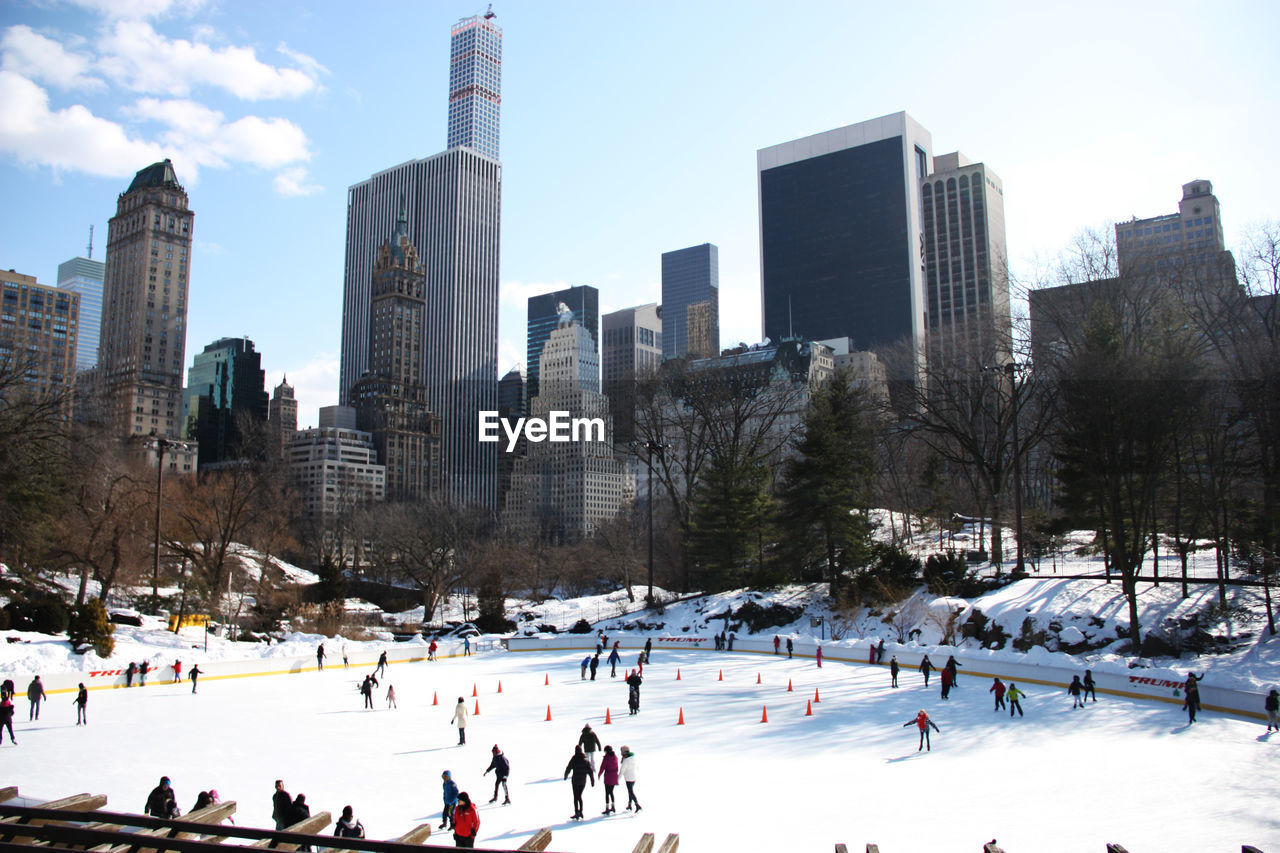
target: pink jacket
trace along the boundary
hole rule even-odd
[[[601,774],[604,785],[617,785],[619,781],[619,766],[616,754],[605,754],[601,762]]]

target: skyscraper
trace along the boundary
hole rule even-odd
[[[420,500],[434,489],[439,455],[439,418],[431,412],[426,402],[427,390],[422,382],[421,337],[425,299],[425,275],[416,249],[407,236],[408,225],[402,210],[391,239],[380,247],[373,274],[369,370],[350,390],[360,430],[371,433],[382,465],[386,465],[386,493],[389,500]]]
[[[714,357],[719,351],[718,247],[713,244],[705,244],[663,253],[661,259],[662,290],[663,358],[687,357],[692,358]]]
[[[242,428],[248,425],[244,419],[261,424],[267,420],[269,399],[264,387],[265,373],[261,367],[261,358],[252,341],[246,338],[222,338],[208,345],[194,357],[183,394],[184,437],[198,441],[198,466],[202,468],[224,462],[246,458],[241,442],[246,437]]]
[[[111,428],[121,435],[139,437],[153,433],[160,438],[181,438],[182,372],[185,352],[186,318],[193,222],[187,195],[179,183],[171,161],[166,159],[140,170],[126,191],[118,197],[117,214],[109,221],[99,352],[98,384]]]
[[[69,291],[38,284],[35,277],[13,272],[0,271],[0,369],[20,377],[27,388],[42,397],[66,395],[66,416],[71,416],[71,393],[74,386],[79,296]]]
[[[540,362],[544,345],[559,324],[561,306],[567,306],[580,326],[588,332],[595,351],[599,355],[599,293],[596,287],[586,285],[579,285],[553,292],[529,297],[527,305],[527,401],[539,394]],[[595,390],[599,390],[599,377],[597,373]]]
[[[926,310],[923,296],[920,197],[921,182],[930,171],[932,136],[904,111],[759,150],[757,154],[760,219],[763,335],[775,341],[794,336],[808,341],[852,336],[858,348],[875,350],[904,339],[922,345]],[[664,325],[671,323],[664,309]]]
[[[502,32],[496,23],[494,12],[490,11],[485,14],[463,19],[454,25],[451,34],[451,56],[449,90],[448,148],[468,147],[496,160],[500,159],[499,138],[501,93]]]
[[[615,442],[620,448],[635,439],[635,385],[638,379],[653,374],[660,367],[663,357],[662,310],[655,302],[645,305],[623,309],[602,316],[602,373],[603,389],[608,399],[613,422]]]
[[[451,112],[481,114],[492,104],[495,108],[480,124],[460,121],[458,134],[450,129],[448,150],[428,158],[406,162],[349,188],[339,398],[348,404],[351,389],[369,367],[372,273],[377,247],[393,229],[403,199],[410,241],[418,248],[425,273],[425,305],[420,350],[429,409],[441,417],[440,488],[451,498],[492,508],[496,506],[496,458],[494,444],[478,442],[478,411],[496,409],[501,164],[497,161],[496,105],[500,98],[501,31],[490,15],[465,20],[455,27],[451,76],[470,63],[472,79],[486,84],[451,93]],[[477,147],[486,141],[484,121],[492,121],[491,148]],[[462,49],[473,37],[484,49]]]
[[[102,310],[103,284],[105,276],[105,263],[82,257],[77,257],[58,265],[57,287],[80,295],[80,303],[77,342],[75,357],[75,370],[84,370],[94,367],[97,363]]]
[[[284,452],[298,428],[297,423],[298,403],[295,397],[294,387],[288,384],[286,375],[274,390],[268,409],[268,428],[275,444]]]

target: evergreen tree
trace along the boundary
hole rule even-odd
[[[695,583],[706,592],[721,591],[749,584],[763,572],[762,555],[765,542],[773,539],[769,531],[770,501],[768,493],[769,470],[763,463],[738,456],[730,452],[720,452],[713,456],[693,493],[690,534],[688,540],[690,556],[695,566]]]
[[[97,598],[89,598],[77,609],[68,627],[69,642],[78,653],[91,646],[100,657],[108,658],[114,650],[114,641],[113,637],[114,627],[110,621],[101,600]]]
[[[864,387],[851,382],[848,372],[841,370],[831,377],[813,396],[804,416],[795,455],[787,460],[780,494],[779,527],[783,534],[780,550],[788,562],[801,568],[823,565],[826,579],[834,578],[841,568],[864,565],[870,553],[870,529],[866,513],[875,476],[874,451],[877,422],[877,407]]]

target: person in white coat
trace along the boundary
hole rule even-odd
[[[457,725],[459,737],[459,745],[465,745],[466,741],[465,736],[468,714],[464,697],[459,697],[453,717],[449,723]]]
[[[636,756],[625,744],[621,748],[621,774],[627,788],[628,800],[626,811],[631,811],[633,802],[637,813],[643,809],[634,793],[634,786],[637,776]]]

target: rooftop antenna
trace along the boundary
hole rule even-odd
[[[484,17],[487,20],[497,17],[496,16],[492,9],[492,3],[490,3]]]
[[[92,260],[93,242],[93,235],[94,227],[91,223],[89,233],[89,240],[87,248],[87,258]]]

